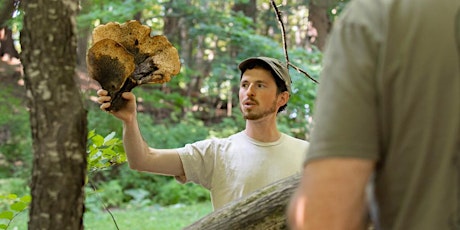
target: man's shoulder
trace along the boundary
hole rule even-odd
[[[281,134],[285,137],[284,138],[290,139],[288,140],[303,142],[309,143],[308,141],[301,138],[296,137],[289,135],[285,133],[283,133]]]
[[[309,141],[303,139],[288,135],[289,134],[282,133],[283,137],[284,135],[284,140],[287,142],[298,145],[302,145],[306,147],[308,147],[310,143],[309,142]]]

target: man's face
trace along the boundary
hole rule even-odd
[[[240,82],[239,94],[240,108],[245,119],[250,120],[256,120],[277,113],[279,107],[283,105],[277,94],[277,87],[274,79],[270,71],[264,69],[259,67],[245,70]]]

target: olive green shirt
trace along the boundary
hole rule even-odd
[[[459,53],[460,15],[460,0],[352,0],[333,27],[326,49],[323,70],[321,74],[310,149],[306,162],[325,157],[352,157],[377,161],[369,206],[376,229],[407,230],[460,229],[459,201],[460,167],[460,61]]]

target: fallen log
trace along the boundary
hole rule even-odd
[[[288,229],[286,221],[286,209],[290,199],[294,191],[298,186],[300,178],[300,173],[279,181],[258,190],[252,194],[235,201],[227,205],[222,208],[211,213],[185,228],[187,230],[193,230],[197,229],[204,230],[213,230],[217,229],[222,230],[230,229],[261,230],[269,230]]]

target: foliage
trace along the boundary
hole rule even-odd
[[[99,197],[102,199],[103,205],[110,208],[111,207],[117,207],[121,206],[124,202],[124,196],[123,189],[120,184],[118,180],[111,180],[106,183],[101,184],[101,186],[99,186],[95,192],[99,193]]]
[[[8,229],[8,228],[10,224],[17,215],[26,210],[29,205],[31,201],[31,196],[29,195],[25,195],[21,197],[19,197],[15,194],[10,194],[6,195],[0,195],[0,201],[9,201],[10,205],[9,205],[8,209],[4,210],[5,211],[0,211],[0,220],[6,220],[7,222],[8,223],[4,224],[0,222],[0,229]]]
[[[119,138],[115,138],[115,131],[104,137],[100,134],[96,134],[95,130],[91,130],[88,134],[88,145],[87,149],[88,155],[87,157],[88,161],[88,172],[91,173],[97,170],[103,170],[115,164],[120,164],[126,162],[126,156],[123,147],[123,143]]]
[[[18,218],[20,214],[24,213],[31,201],[30,191],[29,190],[25,180],[17,178],[11,178],[7,179],[0,179],[0,229],[7,229],[11,226],[12,222]]]
[[[172,178],[133,171],[124,163],[126,159],[121,140],[117,138],[115,133],[111,133],[105,137],[95,133],[93,129],[88,136],[88,164],[90,175],[89,183],[86,189],[87,193],[86,205],[90,210],[95,211],[110,207],[120,207],[126,205],[148,205],[154,203],[165,205],[174,204],[178,202],[189,204],[199,201],[209,200],[209,193],[204,189],[197,185],[187,185],[183,187],[176,182],[173,182],[178,186],[174,187],[170,182]],[[189,127],[183,127],[175,133],[180,133],[180,130],[186,131]],[[166,146],[170,142],[163,140],[159,141],[165,141]],[[115,165],[117,167],[109,167]],[[154,141],[158,143],[158,140]]]
[[[108,1],[102,0],[97,0],[93,1],[83,0],[82,3],[82,11],[77,18],[77,25],[82,26],[90,25],[94,23],[95,25],[102,24],[115,21],[121,23],[131,19],[135,18],[135,14],[143,10],[148,11],[154,14],[159,15],[160,10],[158,1],[148,1],[126,0],[112,0]]]
[[[314,103],[316,96],[316,89],[318,85],[309,79],[304,75],[290,68],[290,72],[292,79],[292,94],[286,109],[286,116],[280,116],[279,121],[280,129],[288,133],[302,139],[307,139],[310,132],[311,121],[311,117],[314,110]],[[296,49],[291,52],[290,58],[290,62],[306,71],[310,76],[319,81],[319,76],[321,69],[322,54],[319,50],[315,49],[311,51],[307,51],[303,49]],[[306,59],[309,60],[309,64],[305,65],[302,63],[307,63]]]
[[[161,205],[180,204],[192,204],[209,200],[209,192],[206,190],[195,184],[181,184],[173,180],[169,180],[169,182],[160,187],[158,195],[154,197],[153,201],[157,204]]]
[[[32,143],[30,133],[30,129],[28,111],[24,106],[25,102],[21,96],[18,96],[18,92],[15,92],[12,87],[7,87],[3,84],[0,91],[0,178],[14,176],[24,177],[30,173],[32,157]]]
[[[118,119],[111,115],[107,113],[103,113],[99,108],[100,107],[93,106],[92,104],[87,108],[88,112],[88,126],[90,130],[93,130],[100,134],[105,134],[113,132],[120,134],[122,133],[122,125],[120,121]],[[116,136],[116,137],[120,138],[120,136]]]

